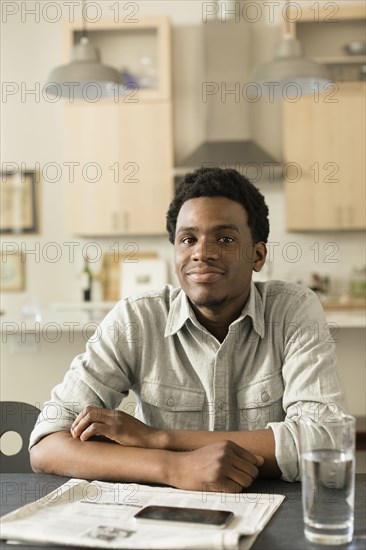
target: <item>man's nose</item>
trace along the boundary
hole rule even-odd
[[[200,261],[205,262],[210,261],[214,261],[219,259],[219,248],[217,243],[205,241],[197,242],[193,249],[192,254],[192,259],[196,261]]]

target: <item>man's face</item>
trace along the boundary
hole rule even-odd
[[[175,250],[175,269],[181,286],[193,304],[200,308],[218,309],[232,303],[237,302],[240,306],[240,301],[244,302],[248,296],[253,270],[260,271],[264,263],[266,254],[266,248],[264,243],[253,244],[251,232],[247,222],[247,214],[243,206],[239,203],[223,197],[200,197],[188,200],[183,204],[178,214],[174,246]]]

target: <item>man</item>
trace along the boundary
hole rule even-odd
[[[294,480],[299,479],[297,422],[301,415],[319,418],[344,407],[342,390],[335,366],[334,349],[321,306],[315,294],[305,287],[278,281],[252,283],[252,271],[259,272],[265,263],[268,232],[268,209],[258,189],[236,171],[206,168],[187,175],[182,182],[168,210],[167,228],[175,253],[175,269],[182,289],[166,287],[161,291],[121,300],[101,323],[102,338],[92,338],[87,344],[85,353],[75,358],[62,384],[56,386],[31,436],[31,459],[34,470],[82,478],[148,483],[161,483],[188,490],[239,491],[249,486],[258,475]],[[131,388],[136,394],[138,419],[116,409]]]

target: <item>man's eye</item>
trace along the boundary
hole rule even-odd
[[[181,240],[181,242],[184,244],[192,244],[195,240],[195,238],[193,237],[186,237]]]
[[[234,242],[234,238],[228,236],[224,236],[220,238],[219,237],[219,241],[226,244],[229,244]]]

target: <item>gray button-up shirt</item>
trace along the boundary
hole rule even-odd
[[[303,286],[278,281],[252,283],[250,295],[240,315],[230,326],[225,340],[221,343],[198,322],[183,290],[167,286],[160,292],[146,294],[121,300],[105,318],[87,344],[85,352],[74,359],[62,383],[53,389],[50,401],[46,403],[31,436],[30,447],[50,432],[69,430],[72,422],[87,403],[110,409],[117,409],[130,389],[136,393],[136,414],[142,421],[159,428],[221,431],[273,429],[276,446],[276,458],[284,480],[299,480],[297,421],[303,415],[317,420],[337,409],[345,410],[343,392],[335,364],[334,343],[319,300],[313,292]]]

